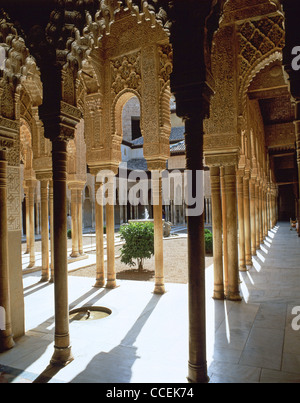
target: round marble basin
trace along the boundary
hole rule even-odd
[[[69,313],[70,321],[79,321],[83,322],[97,320],[105,318],[109,316],[112,312],[109,308],[98,306],[92,306],[90,307],[84,307],[72,310]]]

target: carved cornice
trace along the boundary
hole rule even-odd
[[[238,153],[225,153],[219,152],[221,153],[208,154],[210,153],[205,153],[204,158],[205,161],[205,165],[209,167],[216,166],[216,167],[229,166],[235,165],[236,166],[238,165],[239,157]]]

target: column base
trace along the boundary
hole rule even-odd
[[[187,379],[189,383],[209,383],[209,378],[207,374],[207,366],[206,364],[202,365],[197,365],[191,364],[189,361],[188,366],[188,374]]]
[[[226,296],[226,298],[227,300],[239,302],[242,301],[242,298],[238,292],[228,292]]]
[[[59,366],[65,366],[69,364],[70,362],[74,360],[74,358],[71,351],[71,346],[64,348],[54,346],[54,353],[52,357],[50,362],[52,365]]]
[[[14,342],[12,334],[7,336],[0,336],[0,353],[2,353],[13,348],[15,346],[15,342]]]
[[[240,267],[239,270],[241,272],[247,272],[248,270],[246,266],[242,267]]]
[[[28,263],[30,264],[26,267],[29,268],[27,269],[35,267],[35,262],[31,262],[33,263]]]
[[[155,285],[153,293],[156,294],[158,294],[162,295],[162,294],[166,293],[165,286],[163,285]]]
[[[47,282],[49,281],[49,276],[42,276],[40,280],[40,283]]]
[[[214,291],[213,297],[211,297],[215,300],[225,300],[225,293],[221,291]]]
[[[79,257],[81,255],[77,252],[72,252],[70,255],[70,257],[75,258]]]
[[[104,287],[111,289],[113,289],[117,287],[116,280],[107,280],[106,286]]]
[[[98,288],[103,288],[105,285],[105,281],[103,280],[96,280],[96,282],[93,287]]]

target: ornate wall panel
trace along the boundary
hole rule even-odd
[[[8,224],[8,231],[14,231],[21,230],[21,209],[20,211],[21,203],[21,192],[20,185],[21,187],[20,178],[20,168],[15,166],[8,166],[7,173],[7,192]]]

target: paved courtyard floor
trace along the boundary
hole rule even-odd
[[[71,309],[83,306],[103,306],[111,309],[112,314],[104,319],[92,321],[70,321],[70,332],[74,360],[64,368],[51,368],[49,364],[53,351],[54,317],[53,284],[39,282],[40,276],[39,271],[25,274],[23,278],[25,302],[26,335],[17,340],[13,349],[0,355],[0,382],[31,383],[85,383],[92,382],[112,384],[117,383],[186,383],[188,355],[188,295],[187,284],[177,283],[166,283],[166,294],[160,296],[153,294],[153,281],[118,280],[118,287],[113,290],[93,288],[95,278],[69,275],[69,301]],[[300,323],[293,309],[298,306],[300,316],[300,240],[285,222],[272,229],[253,262],[253,267],[247,272],[240,274],[243,302],[215,301],[211,298],[213,287],[213,266],[209,263],[206,270],[207,348],[208,369],[211,383],[300,383],[300,331],[294,326]]]

